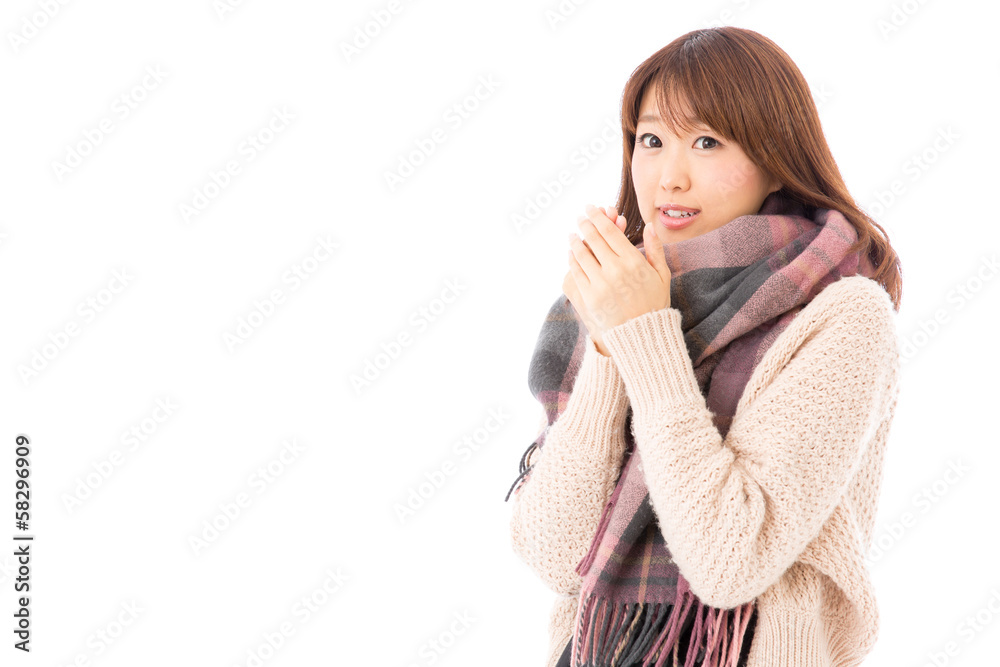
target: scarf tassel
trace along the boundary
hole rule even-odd
[[[683,667],[695,667],[697,658],[704,667],[737,667],[745,633],[753,607],[753,602],[731,610],[722,610],[704,605],[684,586],[675,603],[627,603],[614,605],[607,599],[590,596],[581,601],[578,611],[577,633],[573,639],[570,664],[574,667],[618,667],[640,663],[645,667],[663,667],[672,652],[674,667],[679,667],[678,653],[682,627],[693,612],[694,620]]]

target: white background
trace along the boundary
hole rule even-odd
[[[776,41],[799,66],[814,92],[828,141],[854,198],[880,221],[902,259],[905,283],[897,330],[908,349],[899,406],[888,446],[876,537],[886,547],[870,565],[882,617],[879,642],[865,665],[922,665],[953,641],[959,650],[946,664],[992,665],[1000,647],[1000,580],[996,531],[996,277],[985,262],[997,256],[997,77],[996,4],[966,2],[584,2],[553,23],[557,3],[405,2],[358,54],[343,51],[388,3],[247,2],[221,13],[211,0],[163,3],[108,1],[55,3],[48,19],[37,1],[15,0],[3,8],[0,234],[0,411],[3,466],[2,663],[246,665],[283,622],[295,629],[265,665],[544,665],[552,594],[511,551],[505,496],[542,411],[527,389],[527,368],[538,330],[567,270],[566,240],[585,204],[613,204],[621,170],[619,103],[624,82],[640,61],[688,30],[726,23],[756,30]],[[21,432],[32,439],[32,654],[14,651],[14,438]],[[511,222],[561,169],[572,169],[573,183],[524,228]],[[449,461],[455,468],[424,505],[402,520],[394,507]],[[232,159],[241,170],[189,221],[180,213]],[[447,138],[393,189],[386,180],[439,127]],[[225,340],[277,288],[285,298],[233,348]],[[402,335],[410,338],[360,391],[351,380]],[[509,416],[474,452],[458,444],[487,425],[492,410]],[[243,494],[251,501],[211,540],[204,529]],[[67,173],[53,167],[81,144],[87,155]],[[295,115],[279,132],[267,133],[276,108]],[[927,150],[934,162],[914,176],[907,162]],[[104,118],[113,127],[91,151],[85,145]],[[958,626],[979,611],[987,625],[964,635]],[[447,635],[457,613],[472,621],[452,643]],[[302,450],[285,464],[272,463],[291,439]],[[313,594],[324,602],[306,617],[295,604]],[[300,285],[283,279],[295,266],[314,270]],[[337,570],[345,580],[327,597],[321,586]],[[933,141],[948,127],[957,139],[938,152]],[[475,99],[479,81],[493,77],[496,89]],[[147,431],[133,448],[122,436],[133,428]],[[460,124],[448,120],[463,101],[471,108]],[[961,477],[946,477],[950,461],[969,467]],[[158,423],[157,400],[178,406]],[[250,160],[247,139],[269,140]],[[924,488],[938,490],[933,505],[916,499]],[[281,470],[263,487],[255,470]],[[339,246],[331,255],[317,249],[320,237]],[[433,321],[419,326],[420,309],[434,307]],[[613,142],[601,144],[605,124],[617,128]],[[886,204],[893,180],[906,191]],[[434,654],[428,642],[441,638],[450,647]],[[121,118],[122,94],[136,107]],[[598,147],[582,167],[580,148]],[[891,533],[907,511],[915,521]],[[928,329],[938,310],[948,321]],[[104,304],[89,317],[89,298]],[[895,14],[897,30],[880,30]],[[108,645],[98,630],[118,634]]]

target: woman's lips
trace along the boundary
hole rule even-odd
[[[694,214],[686,217],[675,218],[667,215],[663,209],[659,209],[659,219],[662,224],[669,229],[675,230],[684,228],[691,224],[696,219],[700,212]]]

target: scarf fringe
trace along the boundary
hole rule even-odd
[[[678,654],[682,630],[689,616],[695,615],[685,656],[684,667],[693,667],[697,664],[707,667],[737,667],[747,627],[755,603],[751,602],[733,609],[718,609],[702,604],[689,588],[683,587],[675,603],[626,603],[612,604],[608,599],[590,596],[580,601],[571,652],[571,667],[623,667],[641,663],[645,667],[663,667],[672,653],[674,667],[680,667]]]

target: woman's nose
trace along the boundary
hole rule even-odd
[[[685,190],[690,187],[690,177],[687,163],[683,159],[676,156],[666,156],[660,171],[660,187],[665,190],[675,190],[673,189]]]

